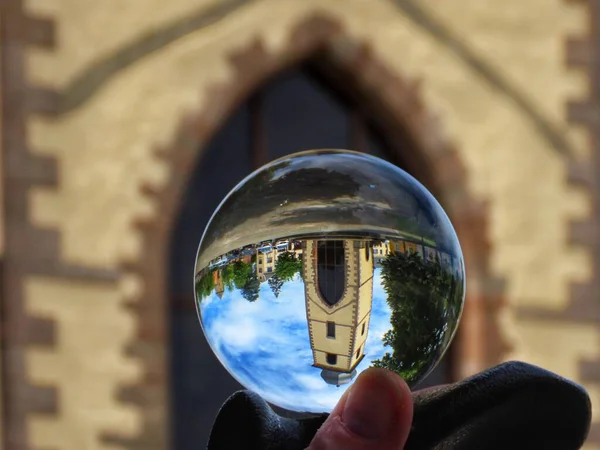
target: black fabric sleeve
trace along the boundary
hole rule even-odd
[[[575,450],[581,448],[589,430],[591,419],[591,408],[589,396],[581,386],[538,367],[520,362],[508,362],[454,384],[414,392],[414,420],[406,450],[507,450],[512,449]],[[208,444],[208,450],[304,450],[328,415],[299,420],[284,418],[276,414],[260,396],[248,391],[240,391],[229,398],[218,413]]]

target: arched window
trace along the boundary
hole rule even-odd
[[[326,361],[328,365],[336,365],[337,363],[337,355],[328,353],[326,356]]]
[[[338,240],[332,240],[330,241],[319,241],[317,244],[317,272],[318,286],[321,297],[328,305],[332,306],[341,300],[343,295],[346,281],[345,270],[345,256],[344,241]]]

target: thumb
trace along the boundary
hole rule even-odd
[[[413,408],[411,392],[405,382],[397,375],[385,369],[369,368],[362,373],[351,387],[342,397],[328,418],[319,429],[307,450],[401,450],[406,442],[412,422]]]

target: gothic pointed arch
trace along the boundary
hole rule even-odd
[[[419,84],[387,69],[368,46],[353,38],[335,19],[324,14],[319,14],[303,19],[292,31],[285,45],[277,52],[270,51],[259,38],[230,56],[233,75],[228,82],[211,87],[206,93],[202,109],[189,114],[183,119],[170,144],[156,149],[155,155],[171,167],[169,182],[159,191],[143,185],[141,189],[158,207],[159,212],[155,218],[141,220],[135,224],[143,237],[141,257],[124,265],[124,270],[139,277],[143,282],[143,289],[139,296],[129,307],[138,320],[137,334],[126,350],[129,355],[140,360],[145,374],[139,382],[122,387],[118,395],[121,401],[139,408],[144,419],[139,437],[132,439],[106,434],[105,439],[130,448],[166,448],[168,441],[167,419],[168,369],[166,362],[168,347],[167,270],[170,236],[194,168],[202,158],[205,146],[240,102],[247,98],[262,84],[282,71],[311,59],[323,74],[362,104],[366,112],[384,132],[390,149],[395,153],[389,156],[392,162],[402,160],[405,166],[436,195],[453,221],[463,248],[468,276],[468,298],[459,335],[457,378],[499,362],[506,349],[498,327],[498,315],[503,300],[503,283],[492,275],[489,266],[488,215],[486,205],[471,194],[468,186],[466,170],[456,149],[442,137],[435,119],[427,109],[420,94]],[[261,164],[262,155],[255,155],[255,165]]]

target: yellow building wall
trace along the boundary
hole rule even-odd
[[[117,400],[115,386],[135,381],[141,374],[140,369],[134,360],[128,360],[124,353],[123,343],[131,339],[135,331],[135,323],[132,316],[124,313],[119,291],[115,288],[69,284],[41,278],[32,278],[27,285],[27,309],[55,320],[58,324],[56,351],[30,350],[26,362],[29,366],[31,382],[59,386],[60,415],[52,419],[40,417],[30,418],[29,425],[30,441],[33,448],[54,448],[64,450],[106,450],[115,448],[98,440],[98,432],[118,429],[126,435],[135,436],[139,429],[138,415],[134,408],[126,407]]]
[[[303,263],[305,294],[307,317],[315,363],[324,366],[335,367],[341,370],[349,370],[351,366],[351,346],[355,312],[357,307],[355,299],[357,286],[351,285],[351,272],[356,271],[356,261],[352,258],[348,258],[348,253],[354,249],[351,241],[344,241],[344,249],[346,253],[346,260],[349,264],[346,270],[346,286],[343,297],[334,307],[330,308],[323,304],[316,282],[316,240],[306,240]],[[336,339],[327,338],[327,321],[336,323]],[[326,360],[326,353],[338,354],[336,366],[329,365]]]
[[[352,350],[352,359],[351,364],[355,365],[362,356],[367,351],[364,347],[368,334],[368,327],[372,305],[373,293],[374,260],[373,258],[372,249],[370,247],[363,249],[355,250],[354,257],[358,259],[360,277],[359,278],[359,292],[356,313],[356,324],[353,330],[354,336],[354,344]],[[365,323],[365,331],[362,335],[362,324]]]
[[[315,350],[314,355],[315,365],[321,367],[325,367],[333,369],[337,369],[344,372],[347,372],[351,366],[351,358],[345,355],[337,355],[337,362],[334,366],[327,363],[327,352],[319,350]]]
[[[2,213],[0,213],[0,259],[4,258],[4,218]],[[4,198],[4,183],[2,178],[3,170],[3,160],[4,159],[0,158],[0,198]],[[0,351],[0,386],[4,385],[3,384],[2,375],[3,373],[1,348]],[[0,423],[3,423],[3,411],[2,407],[3,403],[2,398],[1,399],[2,394],[0,392]],[[3,441],[4,443],[2,427],[0,427],[0,450],[3,450]],[[3,131],[2,126],[0,125],[0,140],[3,136]],[[3,93],[1,88],[2,84],[0,82],[0,98],[3,98]],[[2,111],[0,111],[0,120],[0,124],[3,124],[2,117]],[[2,302],[1,294],[0,292],[0,302]]]
[[[335,309],[329,312],[324,306],[320,306],[316,301],[310,300],[312,309],[311,310],[311,319],[323,322],[330,321],[334,321],[348,324],[352,323],[352,318],[354,309],[353,307],[352,300],[348,298],[344,298],[337,304]],[[317,294],[317,289],[314,284],[310,283],[310,287],[307,290],[307,295],[309,295],[311,299],[315,298]],[[341,303],[345,300],[345,303]]]
[[[211,86],[233,79],[229,54],[244,48],[258,35],[273,54],[284,52],[290,29],[308,14],[319,10],[341,21],[350,35],[371,45],[377,57],[402,74],[423,81],[423,93],[431,110],[438,114],[449,139],[454,142],[469,172],[469,187],[477,197],[490,202],[493,274],[506,279],[508,307],[502,318],[503,331],[515,349],[510,356],[525,359],[576,379],[579,357],[597,348],[600,336],[593,325],[566,326],[515,318],[513,311],[516,306],[542,306],[560,310],[567,305],[569,284],[591,276],[588,250],[568,245],[568,221],[588,216],[591,204],[586,194],[566,185],[565,164],[513,101],[472,70],[455,53],[389,2],[365,0],[263,0],[248,3],[223,20],[191,33],[141,59],[108,79],[82,105],[53,120],[34,118],[29,123],[31,147],[58,159],[62,185],[55,191],[40,189],[31,194],[31,214],[35,221],[61,230],[63,255],[66,261],[100,267],[116,267],[121,261],[139,256],[140,236],[132,225],[134,218],[158,214],[154,205],[140,193],[139,186],[146,182],[160,189],[171,175],[169,167],[152,157],[152,149],[170,140],[183,113],[201,110]],[[565,2],[507,0],[501,8],[484,2],[423,0],[418,3],[430,16],[442,22],[531,101],[568,140],[578,156],[586,157],[585,135],[564,122],[564,106],[567,99],[586,95],[585,77],[565,71],[562,45],[567,35],[586,34],[584,9]],[[58,46],[56,52],[31,51],[27,59],[27,76],[33,84],[55,87],[73,102],[85,87],[77,83],[95,61],[105,58],[136,38],[174,20],[214,6],[218,1],[156,1],[26,0],[26,7],[33,13],[55,16],[58,26]],[[136,413],[119,404],[110,404],[111,415],[128,419],[102,422],[95,414],[76,414],[87,406],[86,386],[67,382],[57,367],[69,359],[88,358],[88,349],[75,344],[87,333],[89,322],[73,320],[72,314],[88,314],[103,303],[91,305],[85,300],[88,293],[99,295],[95,286],[78,286],[77,300],[65,305],[60,294],[72,287],[64,286],[52,290],[30,289],[26,300],[33,313],[44,312],[56,318],[60,329],[73,331],[61,335],[60,346],[48,358],[56,368],[48,371],[43,363],[32,363],[31,376],[55,383],[69,400],[61,412],[61,420],[37,418],[32,429],[35,443],[54,442],[59,449],[81,448],[81,442],[95,442],[109,424],[111,431],[131,432]],[[101,313],[108,321],[126,321],[126,315],[115,305],[126,295],[116,288],[100,294],[114,303]],[[121,374],[119,366],[108,365],[97,396],[107,396]],[[111,337],[110,347],[117,355],[128,339],[124,332]],[[560,358],[547,339],[559,340],[566,350]],[[594,406],[598,406],[598,393],[592,388]],[[81,310],[81,301],[92,309]]]
[[[359,291],[356,315],[356,320],[360,321],[370,312],[372,303],[373,289],[374,261],[372,253],[372,249],[368,248],[355,250],[354,257],[358,259],[359,271]],[[367,251],[371,252],[367,260]]]
[[[350,343],[352,338],[353,328],[352,324],[339,321],[333,316],[329,320],[336,323],[336,339],[327,337],[327,324],[324,322],[320,322],[310,319],[310,327],[312,335],[312,340],[314,351],[320,351],[340,355],[348,355]]]
[[[356,364],[356,361],[360,359],[362,355],[368,351],[364,346],[366,342],[368,335],[368,330],[370,319],[370,314],[367,314],[364,319],[360,321],[353,331],[355,336],[355,340],[353,349],[353,353],[352,364]],[[362,327],[364,323],[365,328],[364,335],[362,332]],[[357,353],[360,349],[360,351],[357,355]]]
[[[373,245],[374,255],[377,257],[387,256],[389,254],[390,250],[390,245],[389,241],[388,241],[381,243],[377,243]]]
[[[305,243],[306,247],[303,255],[304,259],[303,261],[305,296],[307,303],[307,307],[310,311],[310,320],[314,320],[323,322],[334,321],[337,323],[349,325],[353,323],[353,314],[355,306],[354,301],[354,295],[348,295],[347,291],[351,289],[350,285],[346,284],[346,291],[338,303],[332,308],[327,307],[320,299],[320,294],[318,290],[318,286],[315,282],[316,279],[311,274],[315,274],[316,268],[314,252],[316,251],[316,241],[308,239]],[[355,267],[351,266],[347,268],[346,279],[346,283],[350,282]],[[348,241],[344,243],[345,251],[349,251]]]
[[[268,253],[257,252],[257,261],[256,268],[258,277],[264,277],[269,273],[274,273],[277,256],[277,252],[273,251]],[[269,272],[269,267],[272,270]]]
[[[373,286],[373,260],[371,256],[367,257],[368,248],[358,248],[355,241],[348,240],[344,243],[347,264],[346,271],[346,290],[344,296],[334,308],[330,309],[325,306],[321,305],[321,300],[315,295],[318,288],[308,275],[314,271],[314,256],[304,261],[305,273],[305,287],[307,306],[307,315],[311,337],[311,343],[317,364],[322,364],[318,358],[326,358],[320,354],[332,353],[346,356],[343,361],[338,358],[337,368],[352,369],[361,357],[364,350],[363,346],[368,335],[367,328],[362,335],[362,323],[368,324],[372,304]],[[326,321],[336,323],[336,339],[328,338]],[[312,255],[315,247],[315,241],[306,241],[306,255]]]

